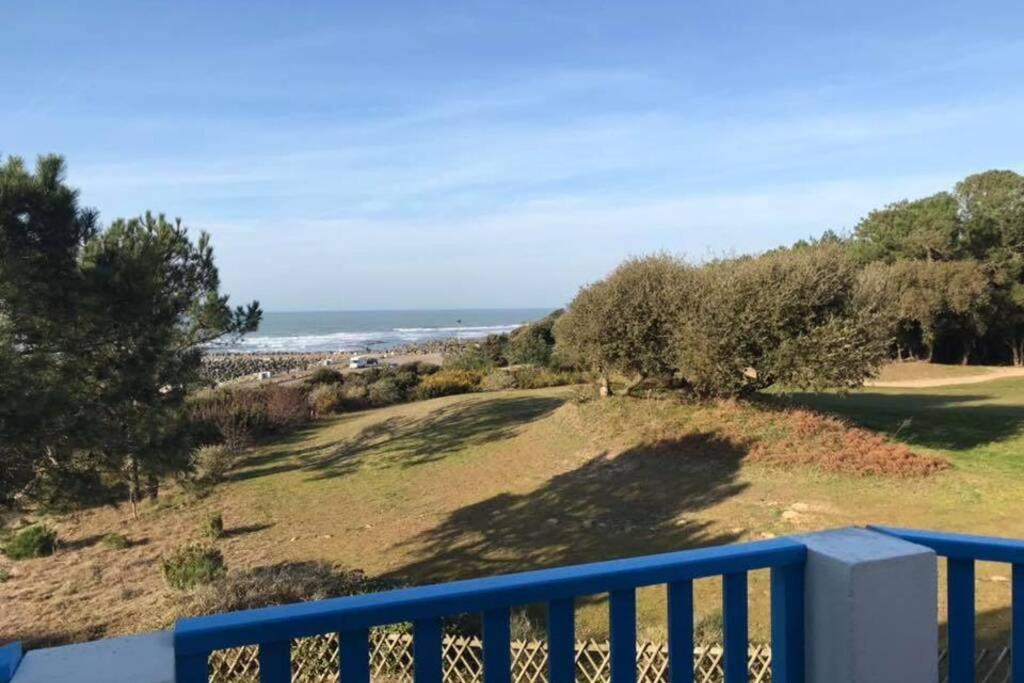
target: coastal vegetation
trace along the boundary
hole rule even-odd
[[[159,628],[185,614],[331,595],[335,580],[318,585],[316,576],[348,576],[358,568],[370,579],[357,587],[439,581],[869,523],[883,523],[1024,537],[1024,490],[1019,453],[1024,444],[1024,384],[1018,379],[998,379],[971,384],[918,388],[865,388],[842,395],[826,392],[758,400],[689,402],[671,394],[652,398],[618,395],[602,400],[580,400],[575,388],[478,392],[331,416],[243,451],[222,484],[200,499],[181,491],[142,504],[138,521],[113,508],[101,507],[47,519],[61,539],[54,556],[0,563],[11,576],[3,586],[8,634],[34,643],[59,642]],[[215,512],[223,515],[224,531],[213,543],[223,556],[225,573],[206,585],[182,591],[166,587],[159,564],[187,544],[211,545],[201,526]],[[1005,625],[1009,586],[999,566],[980,565],[977,585],[982,638],[995,638]],[[608,617],[602,600],[580,603],[577,624],[582,637],[604,637]],[[767,637],[767,576],[752,576],[752,635],[756,641]],[[652,639],[664,625],[663,593],[641,590],[638,607]],[[720,596],[716,582],[697,583],[698,618],[713,621]],[[113,531],[130,536],[130,548],[116,551],[98,539]],[[259,577],[275,577],[276,590],[258,591]],[[933,366],[902,364],[898,376],[908,382],[909,369]],[[318,563],[323,571],[302,572],[307,563]],[[307,577],[289,593],[290,580]]]

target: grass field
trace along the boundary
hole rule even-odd
[[[962,386],[908,390],[870,389],[848,395],[795,395],[786,400],[839,414],[926,452],[948,456],[954,468],[925,478],[864,477],[765,465],[754,454],[799,442],[802,448],[826,447],[798,423],[764,407],[724,404],[697,407],[669,400],[615,398],[578,404],[569,388],[459,396],[340,416],[248,453],[230,481],[204,500],[166,499],[132,522],[125,510],[101,508],[54,521],[64,545],[54,558],[4,564],[12,576],[0,589],[5,615],[0,640],[17,637],[49,642],[132,632],[167,625],[177,604],[158,574],[159,557],[196,536],[201,519],[211,511],[222,511],[229,531],[219,544],[231,569],[320,559],[409,583],[438,581],[782,535],[852,524],[881,523],[1024,537],[1024,380],[1002,380]],[[1009,590],[1006,568],[980,566],[978,592],[981,636],[995,640],[1004,636]],[[662,591],[641,591],[638,607],[642,634],[657,638],[664,628]],[[751,586],[753,638],[767,637],[767,576],[754,574]],[[578,627],[582,636],[605,634],[605,604],[597,598],[579,602]],[[719,584],[708,580],[697,585],[698,611],[712,624],[718,611]],[[106,548],[98,539],[115,530],[135,541],[126,551]]]

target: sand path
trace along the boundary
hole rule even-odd
[[[990,368],[980,374],[958,377],[934,378],[894,381],[865,381],[865,386],[880,388],[922,388],[979,383],[999,379],[1018,377],[1024,377],[1024,368],[1018,367],[1005,367],[1001,368]]]

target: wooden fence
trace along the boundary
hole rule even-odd
[[[336,683],[339,675],[339,642],[336,634],[293,641],[292,666],[294,683]],[[370,672],[372,679],[389,683],[411,683],[413,663],[411,634],[385,633],[371,638]],[[446,636],[443,641],[444,682],[449,683],[482,683],[483,649],[481,639],[473,637]],[[251,646],[213,652],[210,658],[210,683],[258,683],[257,647]],[[512,683],[547,683],[547,641],[512,641]],[[610,683],[608,641],[587,640],[576,643],[576,682],[581,683]],[[637,683],[668,683],[668,652],[665,643],[641,642],[637,644]],[[1009,650],[979,650],[977,658],[977,683],[1009,683]],[[695,683],[723,683],[721,646],[697,646],[694,651]],[[766,645],[752,645],[748,652],[749,682],[766,683],[771,681],[771,648]],[[940,667],[945,668],[946,654],[944,650],[940,654]],[[943,671],[942,682],[947,680]]]

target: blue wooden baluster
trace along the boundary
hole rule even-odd
[[[669,683],[694,683],[693,605],[693,584],[691,579],[668,583],[667,590]]]
[[[748,676],[748,616],[747,611],[748,593],[746,572],[727,573],[723,577],[723,666],[725,677],[725,683],[746,683]]]
[[[175,655],[175,681],[178,683],[208,683],[209,677],[209,654],[187,655]]]
[[[259,643],[258,655],[260,678],[260,683],[291,683],[290,640],[285,640]]]
[[[511,683],[511,654],[510,613],[508,607],[488,610],[484,613],[483,631],[484,657],[484,683]]]
[[[549,651],[548,663],[550,683],[573,683],[575,679],[575,640],[574,617],[574,600],[570,598],[551,601],[548,606],[548,629]]]
[[[804,683],[804,570],[802,565],[783,566],[771,569],[771,601],[772,679],[775,683]]]
[[[1011,656],[1011,682],[1016,683],[1024,683],[1024,564],[1013,564],[1012,569],[1012,593]]]
[[[340,675],[341,683],[368,683],[370,678],[369,661],[369,633],[367,629],[360,629],[351,631],[346,631],[340,634],[341,645],[340,652],[341,659],[340,664]]]
[[[975,601],[974,592],[975,574],[974,559],[950,558],[947,561],[947,584],[949,663],[949,683],[974,683],[975,618]]]
[[[433,618],[414,621],[413,637],[414,675],[414,683],[441,683],[442,677],[442,632],[440,619]]]
[[[613,591],[610,595],[610,670],[612,683],[636,683],[636,606],[635,591],[631,589]]]

